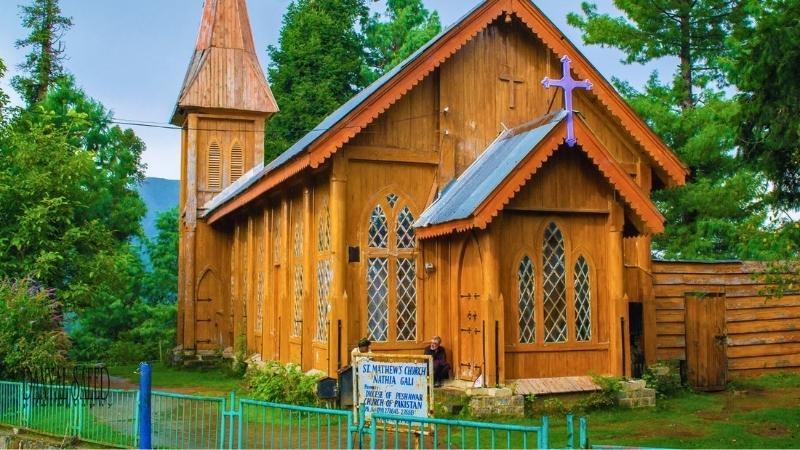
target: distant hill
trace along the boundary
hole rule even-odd
[[[153,237],[157,234],[156,225],[156,216],[161,212],[177,206],[179,201],[179,181],[159,178],[155,178],[147,177],[139,188],[139,192],[147,207],[147,211],[142,221],[144,232],[147,237]]]

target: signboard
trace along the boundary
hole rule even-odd
[[[387,355],[369,354],[356,355],[354,384],[357,394],[358,413],[363,414],[365,422],[369,422],[373,413],[428,418],[432,409],[432,385],[431,360],[429,356]]]

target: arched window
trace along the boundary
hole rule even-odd
[[[239,179],[243,175],[244,169],[244,158],[243,151],[241,145],[236,141],[231,148],[231,154],[230,177],[232,183]]]
[[[387,252],[380,252],[383,254],[368,258],[367,281],[367,316],[368,332],[370,339],[377,341],[388,341],[388,319],[389,313],[388,304],[389,260]],[[373,210],[369,221],[368,238],[368,247],[379,249],[388,249],[388,233],[387,220],[381,205],[377,205]]]
[[[517,273],[518,291],[519,321],[519,339],[520,343],[535,343],[535,283],[533,262],[529,256],[525,255],[520,262]]]
[[[222,188],[221,171],[221,153],[219,144],[215,141],[214,141],[209,145],[207,157],[207,188],[211,190],[218,190]]]
[[[416,256],[408,252],[402,256],[399,252],[396,264],[396,291],[397,333],[396,340],[401,341],[412,341],[416,339],[417,332],[416,315],[417,308],[416,265]],[[413,250],[415,246],[415,239],[413,226],[414,216],[406,205],[398,215],[396,221],[396,237],[395,241],[398,249]]]
[[[255,331],[260,334],[263,330],[263,311],[265,292],[264,267],[265,249],[264,230],[263,226],[259,226],[256,232],[256,249],[255,270],[257,275],[256,284],[255,324]],[[257,225],[261,222],[255,222]]]
[[[544,325],[544,342],[565,342],[567,338],[567,311],[565,246],[561,231],[555,223],[550,223],[545,230],[543,246],[543,297]]]
[[[574,270],[574,297],[576,341],[591,341],[591,295],[590,272],[588,264],[585,258],[581,255],[576,262]]]
[[[302,336],[303,297],[304,293],[303,285],[304,281],[303,264],[302,255],[303,257],[303,236],[301,223],[298,221],[295,225],[293,244],[293,255],[294,259],[293,272],[293,314],[294,318],[292,326],[292,336],[297,337]]]
[[[367,315],[366,319],[368,336],[373,340],[378,342],[393,341],[413,341],[417,339],[417,260],[416,241],[413,227],[414,215],[395,193],[390,193],[372,208],[367,226],[367,254],[366,263]]]
[[[317,285],[316,318],[316,327],[315,340],[319,342],[328,342],[328,325],[327,318],[330,296],[330,288],[332,276],[330,252],[330,213],[327,201],[323,201],[322,207],[319,213],[318,222],[318,243],[317,241],[318,254],[316,276]]]

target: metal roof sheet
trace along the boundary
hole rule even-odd
[[[444,190],[439,196],[423,213],[413,226],[419,228],[469,218],[475,211],[510,174],[567,115],[566,111],[562,110],[542,117],[536,120],[504,132],[474,161],[457,180]]]
[[[480,2],[451,25],[442,30],[439,34],[423,45],[403,61],[353,97],[324,119],[314,128],[265,167],[261,164],[242,176],[237,182],[229,186],[204,205],[205,212],[204,216],[210,213],[247,189],[269,173],[279,168],[300,154],[330,129],[334,127],[343,119],[421,55],[484,4],[485,0]]]

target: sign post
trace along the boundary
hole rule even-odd
[[[427,355],[399,355],[367,353],[354,355],[354,389],[355,395],[354,410],[359,422],[369,424],[373,414],[386,414],[400,416],[426,418],[431,417],[433,410],[433,381],[432,358]]]

